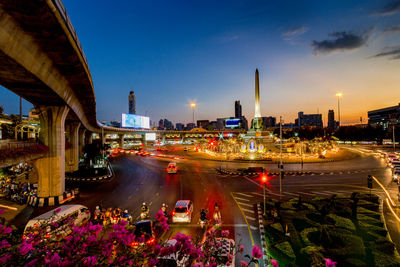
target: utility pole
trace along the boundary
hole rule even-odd
[[[393,124],[393,146],[394,152],[396,147],[395,144],[395,124]]]
[[[282,195],[282,173],[283,169],[282,160],[282,116],[280,116],[280,198]]]

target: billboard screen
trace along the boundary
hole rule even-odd
[[[156,139],[156,133],[145,133],[145,140],[148,141],[155,141]]]
[[[133,114],[122,114],[122,118],[121,123],[122,123],[122,127],[136,128],[149,129],[150,127],[150,121],[149,117],[142,116]]]
[[[224,127],[229,128],[237,128],[239,127],[240,119],[227,119],[226,122],[226,126]]]

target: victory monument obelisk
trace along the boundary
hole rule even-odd
[[[258,130],[262,130],[262,120],[261,116],[260,99],[259,79],[259,74],[258,69],[256,69],[255,74],[255,114],[252,125],[251,129],[256,131]]]

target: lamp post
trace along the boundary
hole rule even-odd
[[[341,124],[340,113],[340,99],[343,95],[342,92],[340,92],[336,93],[336,94],[338,101],[338,114],[339,128]]]
[[[193,126],[194,124],[194,110],[196,106],[196,103],[192,102],[190,105],[192,109],[192,116],[193,114],[192,120]]]
[[[282,116],[280,116],[280,167],[279,165],[280,173],[280,199],[282,195],[282,176],[283,172],[282,155],[282,125],[283,121],[282,120]]]

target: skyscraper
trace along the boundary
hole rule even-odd
[[[242,116],[242,107],[239,100],[238,100],[236,101],[235,102],[235,118],[241,118]]]
[[[129,114],[136,114],[136,106],[135,95],[133,91],[130,91],[129,98]]]
[[[329,110],[328,113],[328,123],[327,127],[333,130],[337,129],[336,128],[336,123],[334,117],[334,110]]]

